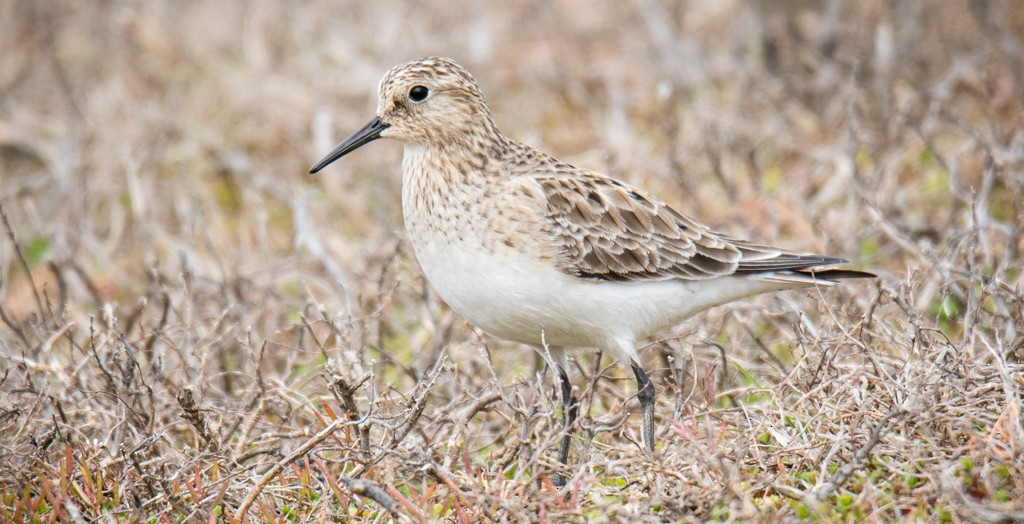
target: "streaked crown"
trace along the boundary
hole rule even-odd
[[[378,115],[387,128],[380,136],[423,145],[440,144],[452,144],[469,140],[479,141],[481,135],[495,134],[499,136],[478,84],[466,69],[451,59],[439,57],[428,57],[397,66],[389,71],[382,79],[379,88]]]

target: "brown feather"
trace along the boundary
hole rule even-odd
[[[551,233],[562,254],[562,269],[570,274],[613,281],[677,280],[702,280],[730,275],[796,271],[809,276],[812,268],[846,262],[837,258],[813,254],[796,253],[760,245],[718,234],[642,191],[594,172],[578,170],[553,174],[539,170],[530,177],[540,188],[547,203],[546,229]],[[829,270],[813,274],[824,280],[869,275],[861,272],[834,273]]]

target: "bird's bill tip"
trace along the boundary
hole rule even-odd
[[[349,153],[368,143],[380,138],[382,132],[388,128],[388,125],[383,123],[380,117],[375,117],[362,128],[344,140],[319,162],[312,166],[309,172],[311,174],[315,174],[330,164]]]

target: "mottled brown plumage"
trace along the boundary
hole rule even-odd
[[[869,273],[826,268],[844,260],[821,255],[799,253],[763,246],[718,234],[638,188],[594,172],[574,167],[507,137],[498,130],[475,80],[453,60],[433,57],[397,66],[386,74],[380,85],[377,116],[312,168],[314,172],[375,138],[393,138],[403,143],[403,213],[414,253],[427,279],[450,306],[485,331],[499,337],[544,347],[560,372],[567,425],[575,415],[563,347],[600,347],[629,362],[637,378],[639,399],[644,413],[643,437],[648,449],[654,450],[654,386],[640,367],[635,347],[640,339],[708,308],[754,294],[817,285],[833,285],[838,279],[872,277]],[[569,442],[564,439],[560,455],[564,462]]]

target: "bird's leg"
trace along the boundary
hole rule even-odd
[[[572,394],[572,386],[568,376],[565,370],[560,368],[561,391],[563,414],[563,421],[566,432],[563,436],[560,444],[559,455],[559,461],[563,463],[567,463],[571,436],[571,426],[577,417],[578,413],[578,400]]]
[[[561,385],[561,395],[565,433],[561,440],[559,450],[559,461],[564,464],[568,464],[568,457],[571,440],[571,427],[577,416],[578,412],[578,401],[572,394],[572,385],[566,372],[562,367],[558,367]],[[564,486],[566,479],[560,474],[556,474],[552,480],[554,485],[558,487]]]
[[[636,361],[630,359],[630,363],[637,380],[637,397],[642,407],[643,419],[643,424],[642,431],[644,443],[650,452],[654,452],[654,419],[655,397],[656,397],[654,385]]]

